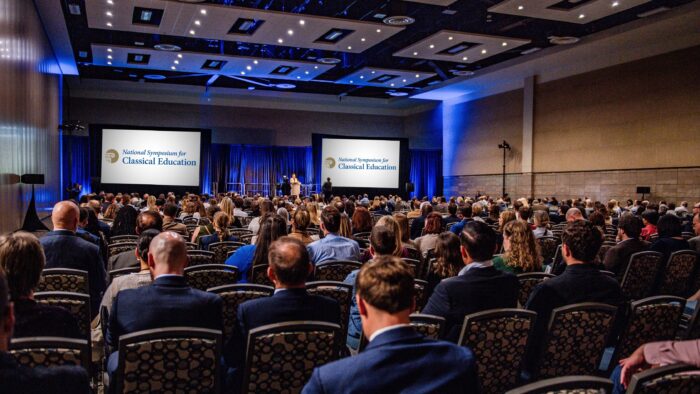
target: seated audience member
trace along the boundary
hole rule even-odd
[[[427,298],[431,295],[435,287],[444,279],[455,277],[464,266],[461,254],[460,243],[459,237],[450,232],[444,232],[438,235],[434,253],[435,261],[430,268],[427,278],[427,285],[425,291]]]
[[[104,210],[103,219],[107,219],[112,221],[112,224],[120,208],[120,206],[116,204],[111,204]],[[112,231],[112,227],[110,227],[110,231],[110,235],[114,235],[111,231]]]
[[[306,205],[310,218],[309,227],[314,228],[320,228],[320,220],[318,212],[319,210],[319,203],[313,202]],[[340,201],[339,201],[333,205],[342,213],[344,213],[345,205]]]
[[[625,393],[625,390],[630,382],[632,375],[640,371],[650,367],[677,364],[687,364],[700,368],[700,340],[696,339],[695,340],[677,341],[666,341],[646,343],[638,348],[627,358],[620,360],[619,364],[613,372],[611,379],[614,385],[612,393],[617,394]]]
[[[408,218],[404,214],[396,213],[392,216],[399,226],[400,231],[401,235],[401,243],[404,247],[416,249],[417,251],[417,247],[414,241],[410,239],[410,231],[408,222]]]
[[[113,349],[118,349],[119,336],[148,329],[171,327],[195,327],[222,330],[222,299],[217,295],[190,288],[183,275],[187,262],[187,252],[185,241],[177,234],[170,232],[164,232],[155,237],[148,248],[148,265],[154,281],[151,285],[138,288],[122,290],[117,294],[112,306],[105,341]],[[117,351],[109,355],[108,370],[111,376],[117,367]]]
[[[158,232],[162,231],[163,224],[163,220],[158,213],[151,211],[144,211],[139,214],[137,218],[135,230],[136,235],[140,235],[144,231],[151,229],[157,230]],[[109,270],[113,270],[141,266],[136,255],[133,250],[129,250],[110,257],[108,265]]]
[[[183,202],[183,205],[182,210],[179,216],[180,219],[187,218],[185,217],[190,217],[198,219],[202,217],[201,216],[197,209],[197,204],[193,201],[189,201],[187,202]]]
[[[214,215],[218,212],[222,212],[232,211],[232,209],[224,210],[223,211],[222,207],[229,207],[233,204],[231,203],[226,204],[223,200],[222,203],[218,205],[210,205],[205,211],[205,217],[203,223],[196,228],[192,234],[190,241],[198,244],[201,237],[211,235],[215,233],[213,222]],[[231,217],[229,214],[229,218]]]
[[[454,203],[450,203],[447,207],[447,210],[449,214],[447,217],[443,218],[443,225],[446,226],[451,223],[456,223],[460,221],[461,220],[457,215],[458,206]]]
[[[420,208],[421,215],[413,219],[413,220],[410,224],[410,238],[414,240],[419,237],[420,237],[425,225],[425,220],[430,213],[434,210],[429,202],[425,201],[426,202],[421,203]]]
[[[46,259],[45,268],[64,268],[84,270],[88,272],[89,291],[91,306],[91,317],[96,316],[99,311],[99,304],[102,293],[106,287],[106,274],[102,258],[100,254],[99,247],[79,237],[75,233],[78,225],[79,215],[79,207],[73,203],[66,200],[55,204],[51,218],[54,229],[41,238],[40,242],[43,248]]]
[[[659,215],[657,211],[653,210],[646,210],[641,214],[644,227],[641,232],[641,237],[646,241],[650,241],[651,236],[657,234],[657,224],[659,219]]]
[[[352,230],[353,234],[363,233],[370,232],[372,228],[372,219],[370,214],[366,207],[357,207],[354,212],[352,218],[351,225],[352,223]]]
[[[124,205],[123,207],[118,209],[111,228],[111,236],[130,235],[135,235],[134,229],[136,228],[136,223],[138,212],[135,208],[129,205]]]
[[[232,202],[234,203],[233,208],[234,208],[232,216],[237,217],[244,217],[242,218],[248,217],[248,213],[244,211],[243,210],[244,202],[243,198],[239,197],[235,197],[237,198]]]
[[[553,309],[572,304],[587,302],[595,302],[618,306],[625,302],[618,282],[600,271],[594,264],[598,250],[603,242],[603,235],[592,223],[582,220],[578,220],[567,224],[562,234],[562,256],[567,265],[564,272],[559,276],[545,280],[534,289],[524,307],[537,313],[537,319],[534,334],[535,342],[531,347],[532,351],[530,358],[534,357],[541,347],[539,341],[543,338]]]
[[[529,224],[530,226],[530,220],[533,214],[533,211],[531,207],[527,206],[521,206],[516,212],[516,218]]]
[[[42,336],[86,339],[80,333],[76,319],[70,312],[63,308],[37,303],[34,299],[34,290],[38,285],[45,262],[44,252],[39,241],[34,235],[24,232],[18,232],[0,236],[0,271],[4,271],[9,286],[10,296],[13,303],[16,320],[14,326],[14,338]]]
[[[580,209],[576,208],[571,208],[566,211],[566,222],[573,222],[581,220],[585,220],[582,214]]]
[[[692,222],[693,230],[696,236],[692,238],[688,241],[690,246],[691,250],[695,250],[698,253],[700,253],[700,213],[694,215]]]
[[[292,227],[292,231],[289,236],[302,242],[305,246],[310,244],[315,240],[308,234],[307,229],[310,224],[310,215],[309,211],[301,207],[295,211],[293,216]]]
[[[259,204],[260,216],[252,218],[248,226],[248,230],[249,230],[255,235],[257,235],[261,226],[261,222],[262,218],[266,216],[267,213],[273,212],[274,207],[273,203],[269,200],[264,200]]]
[[[460,218],[462,218],[461,221],[453,225],[450,229],[451,232],[459,236],[463,229],[466,224],[474,220],[472,217],[472,207],[470,203],[466,203],[458,209]]]
[[[477,393],[479,388],[474,356],[469,349],[442,341],[430,340],[417,333],[409,324],[409,316],[415,307],[413,277],[408,266],[396,257],[385,256],[364,265],[357,278],[356,302],[359,307],[364,334],[370,340],[367,348],[357,356],[346,358],[315,369],[311,378],[303,390],[303,394],[360,392],[385,393],[411,392],[422,393]]]
[[[262,221],[258,237],[255,244],[243,246],[239,248],[226,260],[225,264],[237,267],[240,274],[240,278],[239,283],[247,283],[247,276],[251,268],[258,265],[267,265],[268,250],[271,244],[276,240],[287,235],[287,226],[283,218],[278,215],[270,212]]]
[[[177,213],[177,205],[168,203],[164,205],[163,212],[163,221],[162,230],[174,232],[183,236],[184,237],[188,237],[189,235],[185,224],[176,222],[175,217]]]
[[[618,223],[618,236],[619,242],[606,252],[603,263],[606,270],[616,273],[617,280],[621,282],[627,268],[632,254],[648,250],[649,243],[641,240],[640,237],[642,226],[641,220],[636,216],[630,213],[626,213],[621,216]]]
[[[234,334],[227,343],[225,353],[228,366],[243,366],[248,334],[253,329],[265,325],[293,321],[319,321],[340,324],[340,309],[337,301],[326,297],[308,294],[305,287],[307,278],[313,271],[305,245],[298,240],[290,237],[282,237],[271,244],[269,248],[268,257],[269,264],[267,272],[268,276],[275,286],[275,291],[273,297],[265,297],[245,302],[238,307],[237,314],[238,326],[234,328]]]
[[[326,206],[323,210],[321,216],[321,229],[324,234],[324,238],[307,245],[311,260],[314,265],[327,261],[343,260],[358,261],[360,256],[359,246],[357,242],[348,238],[342,237],[337,234],[340,227],[341,215],[339,211],[333,206]]]
[[[213,221],[214,233],[210,235],[200,237],[199,243],[202,250],[209,250],[210,245],[217,242],[238,241],[238,238],[229,231],[230,216],[224,212],[217,212],[214,216]]]
[[[533,215],[535,228],[533,231],[535,238],[548,237],[553,236],[553,234],[548,228],[550,217],[548,212],[543,210],[536,210]]]
[[[442,219],[441,215],[435,212],[431,212],[427,217],[425,221],[425,225],[421,236],[414,240],[417,248],[421,253],[426,254],[430,249],[434,249],[437,241],[438,236],[442,231]]]
[[[522,220],[510,221],[505,225],[503,235],[503,245],[505,253],[493,259],[494,267],[499,270],[516,274],[542,271],[542,258],[539,245],[537,242],[533,232],[528,224]],[[536,211],[539,213],[547,213],[543,211]]]
[[[681,250],[686,250],[690,249],[689,243],[682,236],[682,230],[681,221],[677,216],[671,215],[664,215],[659,218],[657,225],[658,238],[652,242],[649,250],[659,252],[664,256],[664,262],[666,262],[672,253]]]
[[[0,270],[0,391],[4,394],[39,394],[78,393],[86,394],[91,392],[88,375],[85,369],[75,366],[60,366],[48,368],[40,367],[29,368],[19,365],[13,356],[8,353],[10,340],[13,336],[13,327],[15,323],[15,316],[13,304],[8,298],[8,287],[4,275]]]
[[[378,204],[379,204],[377,209],[373,210],[373,214],[376,215],[386,216],[391,214],[387,209],[386,201],[382,200],[380,200]]]
[[[445,333],[447,339],[454,342],[458,339],[462,323],[465,315],[490,309],[501,308],[515,308],[517,304],[517,299],[519,283],[515,275],[497,270],[492,264],[493,254],[496,247],[496,236],[494,232],[487,224],[480,222],[470,222],[465,225],[460,237],[461,245],[461,253],[464,266],[458,276],[444,280],[436,286],[422,313],[444,317],[446,321]]]
[[[87,230],[90,208],[85,207],[81,207],[79,210],[79,221],[78,226],[76,230],[76,235],[83,239],[100,247],[100,240],[99,236],[94,234]]]
[[[588,215],[588,221],[590,222],[604,233],[606,228],[605,217],[602,213],[598,211],[595,211]]]
[[[502,234],[503,231],[506,224],[512,221],[513,221],[517,220],[515,212],[512,210],[506,210],[500,213],[498,224],[499,228],[499,232]]]
[[[500,208],[498,204],[492,203],[491,204],[488,208],[488,215],[484,220],[487,224],[492,225],[497,225],[499,221],[500,213]]]

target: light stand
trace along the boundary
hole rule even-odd
[[[509,144],[508,144],[506,140],[503,140],[502,144],[498,144],[498,148],[503,150],[503,155],[502,178],[502,197],[505,198],[506,194],[506,152],[511,150],[511,148]]]

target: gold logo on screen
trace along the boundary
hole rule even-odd
[[[334,158],[330,157],[329,157],[325,159],[324,163],[327,168],[332,169],[336,166],[336,161]]]
[[[119,155],[117,151],[114,149],[108,149],[105,153],[105,160],[110,163],[115,163],[119,159]]]

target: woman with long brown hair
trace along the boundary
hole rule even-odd
[[[532,230],[526,222],[518,220],[507,222],[504,227],[503,236],[504,240],[503,244],[505,251],[504,255],[494,257],[493,261],[494,267],[500,270],[517,274],[542,271],[542,257],[540,253],[540,249]]]
[[[234,241],[238,241],[238,238],[231,234],[228,228],[230,224],[230,217],[226,212],[221,211],[214,214],[212,226],[213,224],[214,233],[206,236],[200,237],[199,242],[202,250],[208,250],[210,244],[217,242]]]
[[[415,239],[415,243],[419,251],[425,255],[427,251],[436,247],[438,236],[442,231],[442,216],[435,212],[431,212],[426,218],[422,236]]]
[[[428,285],[426,288],[426,294],[428,298],[435,287],[441,280],[456,276],[464,266],[461,254],[460,241],[458,236],[451,232],[445,232],[437,235],[435,246],[435,259],[430,268],[427,279]]]
[[[278,215],[273,213],[269,213],[261,219],[261,227],[255,244],[242,246],[231,256],[224,262],[228,265],[236,266],[239,270],[241,277],[238,283],[247,283],[247,274],[251,267],[255,265],[263,265],[267,264],[267,255],[270,245],[279,238],[287,235],[287,225],[285,219]]]
[[[356,208],[353,214],[352,219],[352,230],[353,234],[361,233],[370,232],[372,228],[372,219],[370,214],[367,208],[361,206]]]

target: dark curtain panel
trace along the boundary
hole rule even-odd
[[[411,196],[421,198],[424,196],[432,197],[438,195],[442,195],[442,183],[443,179],[442,170],[442,150],[410,150],[410,160],[411,164],[410,171],[410,180],[414,185],[415,189]]]
[[[62,188],[64,197],[66,194],[66,189],[71,187],[75,183],[80,183],[83,187],[82,194],[91,193],[90,156],[90,142],[88,137],[80,136],[72,136],[62,135],[63,164],[62,162],[63,182]]]

